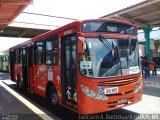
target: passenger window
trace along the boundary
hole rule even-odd
[[[53,38],[49,38],[45,40],[47,41],[46,42],[45,46],[46,50],[45,51],[45,63],[48,64],[53,64]]]
[[[59,49],[58,45],[59,47],[58,36],[55,36],[53,42],[53,61],[54,65],[58,65],[58,50]]]
[[[35,56],[34,63],[37,64],[43,64],[43,42],[36,42],[35,45],[35,54],[34,52]]]
[[[10,56],[10,62],[14,63],[14,64],[18,62],[16,61],[17,55],[16,50],[13,51],[12,50],[9,56]]]
[[[18,63],[21,64],[22,64],[22,48],[19,48],[18,59]]]
[[[55,37],[50,37],[46,39],[45,50],[45,62],[46,64],[50,64],[57,65],[58,63],[58,37],[57,36]]]

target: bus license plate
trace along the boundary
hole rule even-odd
[[[118,105],[119,104],[127,103],[127,99],[122,99],[118,101]]]
[[[104,94],[111,94],[118,93],[118,87],[113,87],[111,88],[107,88],[104,90]]]

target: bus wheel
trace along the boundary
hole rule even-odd
[[[58,105],[58,96],[56,91],[53,86],[50,90],[49,98],[52,105]]]

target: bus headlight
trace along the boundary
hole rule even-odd
[[[139,90],[139,88],[136,88],[133,92],[135,95]]]
[[[136,88],[133,92],[134,94],[138,93],[138,92],[142,87],[142,80],[140,84],[137,88],[136,86]]]
[[[100,94],[95,92],[91,90],[87,87],[86,87],[83,85],[81,85],[81,88],[84,93],[88,96],[95,99],[102,100],[108,100],[108,97],[103,94]]]

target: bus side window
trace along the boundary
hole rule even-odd
[[[53,39],[54,38],[50,37],[46,39],[45,44],[45,50],[44,54],[46,55],[44,55],[45,57],[44,61],[45,59],[45,64],[53,64]]]
[[[25,53],[25,48],[23,47],[18,49],[19,50],[18,57],[18,63],[21,64],[22,64],[22,58],[24,53],[25,55],[24,51]]]
[[[58,54],[59,44],[58,37],[57,34],[54,38],[53,43],[53,63],[54,65],[58,65]]]
[[[46,55],[44,55],[45,57],[44,61],[45,59],[45,64],[49,64],[58,65],[58,36],[53,36],[55,37],[50,37],[46,39],[45,44],[45,50],[44,54]]]
[[[9,54],[10,63],[11,61],[13,65],[14,64],[16,63],[16,54],[17,56],[15,49],[13,52],[12,50]]]
[[[19,63],[19,49],[18,49],[16,50],[15,51],[16,57],[15,62],[16,64]]]
[[[43,42],[42,41],[41,42],[37,42],[35,43],[35,47],[34,51],[35,49],[34,54],[35,58],[34,59],[34,63],[37,64],[43,64]]]

